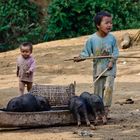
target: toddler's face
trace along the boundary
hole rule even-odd
[[[25,58],[27,58],[31,55],[31,51],[29,46],[21,46],[20,51],[21,51],[21,55]]]
[[[98,27],[99,31],[101,31],[107,34],[111,31],[112,27],[112,17],[109,17],[105,16],[104,18],[103,16],[101,23]]]

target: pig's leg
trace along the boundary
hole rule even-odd
[[[76,112],[77,124],[79,127],[81,124],[81,120],[80,115],[81,114],[77,113]]]
[[[86,109],[86,107],[84,111],[84,115],[86,122],[87,126],[90,126],[90,121],[89,121]]]
[[[94,119],[94,125],[97,125],[98,121],[98,116],[95,109],[93,108],[92,107],[92,112]]]
[[[77,125],[80,126],[81,124],[81,119],[79,111],[77,107],[75,108],[74,109],[74,115],[75,113],[74,117],[75,115],[77,120]]]

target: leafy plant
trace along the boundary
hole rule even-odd
[[[5,51],[7,50],[16,48],[19,43],[23,41],[32,41],[33,43],[37,43],[38,40],[33,39],[34,37],[37,33],[40,25],[41,11],[39,7],[33,3],[32,3],[28,0],[21,0],[23,1],[17,0],[1,0],[0,3],[0,44],[0,51]],[[40,36],[39,34],[38,37]],[[28,38],[30,37],[31,39]]]
[[[93,33],[96,29],[93,25],[93,18],[97,12],[105,10],[106,11],[110,12],[113,16],[113,20],[114,26],[113,30],[117,30],[133,28],[139,28],[140,26],[140,17],[139,13],[140,5],[139,1],[135,1],[129,0],[125,1],[125,0],[96,0],[60,0],[53,0],[49,6],[48,9],[48,13],[49,17],[47,20],[48,23],[46,36],[45,40],[52,40],[57,39],[74,37],[82,35],[85,35]]]
[[[139,13],[140,5],[140,1],[136,0],[93,0],[52,0],[47,10],[47,13],[44,14],[43,9],[42,9],[34,3],[30,2],[30,0],[0,0],[0,52],[9,50],[17,48],[20,43],[26,41],[30,41],[34,44],[39,43],[44,41],[68,38],[91,34],[96,31],[93,22],[93,18],[97,12],[105,10],[111,13],[113,17],[113,30],[129,29],[134,28],[140,28],[140,17]]]

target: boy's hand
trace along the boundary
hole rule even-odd
[[[111,70],[113,66],[113,62],[109,62],[108,65],[108,69]]]
[[[72,61],[77,62],[84,61],[85,59],[80,57],[79,55],[78,57],[74,57],[74,60]]]

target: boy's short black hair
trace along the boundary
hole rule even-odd
[[[21,48],[21,47],[28,46],[29,46],[29,48],[32,54],[33,48],[33,46],[31,42],[23,42],[20,46],[20,50]]]
[[[95,25],[97,30],[98,30],[97,24],[98,25],[100,25],[101,22],[103,17],[108,16],[106,17],[111,17],[111,14],[106,11],[102,11],[100,12],[99,12],[95,15],[94,20]]]

